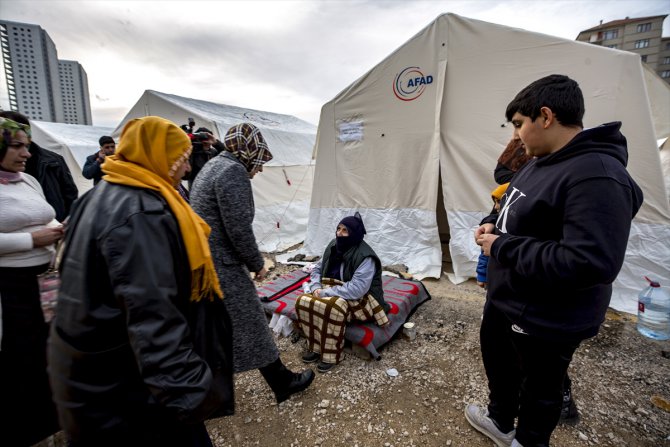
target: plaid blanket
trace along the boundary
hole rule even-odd
[[[392,307],[387,314],[390,323],[382,328],[372,321],[364,322],[353,320],[347,323],[344,338],[353,344],[357,344],[367,350],[374,359],[382,358],[377,350],[390,341],[418,306],[431,298],[421,281],[409,280],[384,275],[382,277],[385,301]],[[266,312],[284,315],[294,320],[298,320],[295,309],[296,302],[303,294],[303,284],[309,281],[309,275],[298,269],[282,276],[258,288],[258,293]]]

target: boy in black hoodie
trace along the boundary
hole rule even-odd
[[[584,100],[578,84],[567,76],[551,75],[532,83],[521,91],[507,107],[506,117],[514,126],[514,138],[519,139],[529,155],[535,157],[515,175],[507,191],[500,213],[484,219],[475,233],[476,242],[490,258],[488,274],[489,285],[480,334],[481,351],[490,389],[488,408],[473,404],[466,406],[465,415],[470,424],[500,446],[547,446],[561,412],[563,380],[575,350],[583,340],[596,335],[603,321],[611,298],[612,284],[622,266],[632,220],[643,201],[642,192],[626,171],[627,155],[626,139],[620,132],[621,122],[615,122],[583,130]]]

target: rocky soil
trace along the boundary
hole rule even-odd
[[[207,426],[216,447],[273,446],[423,447],[446,446],[488,447],[494,444],[470,427],[463,415],[464,404],[474,401],[486,402],[487,386],[479,348],[478,336],[484,292],[472,281],[456,286],[445,279],[423,281],[433,298],[421,306],[410,319],[417,324],[417,338],[411,342],[398,337],[381,350],[382,360],[366,361],[349,354],[341,364],[327,374],[318,374],[310,389],[277,406],[269,388],[256,370],[241,374],[236,377],[236,412],[234,416],[208,421]],[[582,417],[576,426],[559,426],[553,434],[552,445],[574,447],[599,446],[631,446],[670,447],[670,342],[657,342],[641,336],[635,329],[635,317],[611,311],[598,336],[583,343],[576,353],[570,370],[574,396]],[[277,338],[283,361],[294,371],[304,368],[301,361],[302,341],[294,344],[287,338]],[[39,446],[65,445],[60,434]],[[296,267],[277,265],[270,278]],[[400,373],[392,378],[386,372],[393,367]]]
[[[490,446],[494,444],[469,426],[463,415],[464,404],[473,401],[486,402],[487,387],[477,337],[485,293],[472,281],[456,286],[445,279],[424,281],[433,299],[420,306],[411,319],[417,326],[417,338],[411,342],[398,337],[381,350],[381,361],[365,361],[351,354],[330,373],[319,374],[308,390],[279,405],[274,402],[272,393],[256,370],[241,374],[236,378],[237,415],[208,422],[208,428],[216,446],[359,446],[399,447],[404,446]],[[670,446],[670,408],[663,409],[658,406],[670,399],[670,360],[661,354],[670,350],[670,342],[657,342],[641,336],[635,329],[634,317],[611,312],[598,336],[582,344],[576,353],[570,370],[575,398],[582,416],[576,426],[559,426],[553,434],[552,446]],[[277,338],[282,358],[293,371],[304,367],[300,359],[302,342],[294,344],[287,338]],[[386,371],[394,367],[400,374],[391,378]],[[286,271],[287,267],[278,265],[277,272]]]

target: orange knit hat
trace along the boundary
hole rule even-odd
[[[509,182],[504,184],[503,184],[494,189],[491,193],[492,198],[496,201],[500,201],[502,197],[506,191],[510,183]]]

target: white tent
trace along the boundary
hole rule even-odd
[[[256,211],[254,223],[254,231],[260,250],[270,252],[283,250],[303,241],[306,229],[314,167],[312,156],[316,134],[316,126],[292,116],[248,109],[147,90],[132,108],[113,133],[118,136],[126,122],[134,118],[152,115],[164,117],[180,125],[186,123],[189,116],[195,119],[196,127],[207,127],[221,140],[229,128],[242,122],[250,122],[260,129],[274,158],[265,165],[263,173],[255,177],[252,181]]]
[[[645,201],[633,224],[624,267],[616,282],[612,307],[635,313],[637,294],[645,284],[642,275],[652,275],[670,287],[670,210],[665,192],[647,92],[639,55],[446,14],[437,19],[322,107],[317,140],[315,177],[304,253],[319,255],[333,234],[335,224],[344,216],[360,210],[368,230],[367,239],[386,264],[405,263],[417,277],[439,277],[442,272],[442,248],[440,234],[450,234],[448,249],[456,278],[473,277],[479,250],[474,242],[473,231],[491,207],[489,193],[495,186],[493,172],[497,158],[513,132],[503,125],[505,108],[518,91],[538,78],[557,72],[577,79],[585,95],[586,107],[585,126],[590,127],[620,119],[629,144],[629,171],[644,191]],[[447,211],[442,225],[439,210]]]
[[[659,139],[670,137],[670,85],[663,80],[657,73],[646,64],[641,64],[644,68],[644,77],[649,99],[654,129],[656,138]]]
[[[645,68],[644,74],[648,92],[653,120],[655,133],[657,140],[657,145],[660,151],[661,165],[667,194],[670,199],[670,86],[651,69],[646,64],[642,64]]]
[[[93,187],[93,180],[83,178],[82,169],[88,156],[99,150],[99,137],[112,134],[113,128],[108,127],[57,123],[31,120],[32,139],[40,146],[63,156],[71,172],[80,196]]]
[[[658,145],[660,152],[661,166],[664,178],[665,185],[666,191],[670,200],[670,137],[665,137],[658,140]]]

